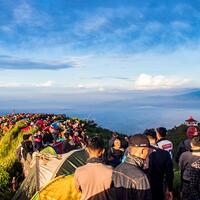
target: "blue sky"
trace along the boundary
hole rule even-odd
[[[8,88],[12,91],[17,91],[23,89],[23,91],[37,90],[60,91],[64,93],[70,91],[94,91],[99,92],[121,90],[143,90],[199,87],[200,61],[200,5],[198,0],[188,1],[180,0],[157,1],[119,0],[30,0],[0,0],[0,91]]]

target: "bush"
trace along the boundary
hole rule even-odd
[[[0,170],[0,188],[3,192],[4,188],[5,190],[9,182],[10,177],[9,176],[8,172],[4,171],[1,167]]]

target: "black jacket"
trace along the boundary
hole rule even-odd
[[[174,176],[173,167],[173,163],[170,156],[169,152],[166,151],[155,147],[151,147],[150,150],[151,152],[149,156],[149,168],[148,166],[147,172],[149,179],[152,193],[153,199],[160,200],[160,199],[164,199],[164,191],[163,189],[165,184],[169,191],[172,191],[173,189],[173,180]]]
[[[110,165],[114,168],[120,164],[122,160],[124,153],[123,151],[119,149],[120,150],[115,150],[112,146],[109,151],[107,153],[106,164]]]
[[[178,145],[176,154],[175,159],[176,162],[179,163],[179,161],[181,154],[187,151],[191,151],[191,143],[190,145],[191,139],[187,139],[185,140],[184,140]]]
[[[135,157],[129,156],[128,156],[125,161],[125,162],[121,164],[114,169],[112,179],[113,179],[114,189],[114,195],[113,199],[118,200],[147,200],[152,200],[150,187],[148,179],[146,175],[143,171],[142,169],[143,165],[143,161],[140,159]]]

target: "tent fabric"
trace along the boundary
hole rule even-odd
[[[35,194],[31,200],[59,200],[80,200],[81,194],[77,192],[74,182],[74,175],[72,174],[73,175],[64,176],[60,176],[54,179],[50,182],[37,193]]]
[[[34,166],[30,171],[28,176],[25,179],[18,190],[16,192],[13,198],[11,199],[14,200],[27,200],[32,199],[30,198],[34,195],[33,194],[37,192],[36,183],[36,167]]]
[[[53,145],[54,150],[55,148],[56,153],[61,154],[63,153],[63,141],[59,141],[61,142],[55,142]]]
[[[46,154],[50,154],[56,156],[57,154],[53,147],[49,146],[44,149],[39,152],[41,153],[44,154],[42,153]]]
[[[57,156],[50,155],[46,156],[40,154],[34,153],[33,156],[33,164],[28,176],[26,177],[13,199],[13,200],[24,199],[22,200],[27,200],[31,197],[45,185],[51,180],[56,177],[62,175],[69,175],[74,173],[77,167],[81,166],[85,164],[88,157],[87,153],[86,153],[85,149],[77,149],[79,150],[74,150],[62,155],[62,157],[58,159]],[[20,197],[20,194],[23,194],[23,198]]]
[[[88,155],[85,149],[81,149],[77,150],[74,150],[69,152],[68,154],[68,158],[63,160],[58,167],[58,168],[55,172],[54,177],[60,176],[63,175],[69,175],[74,173],[77,167],[83,166],[86,162],[88,158]]]

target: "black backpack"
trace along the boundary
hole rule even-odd
[[[26,141],[22,142],[22,156],[26,161],[28,153],[31,155],[32,155],[33,151],[33,146],[31,141]]]

